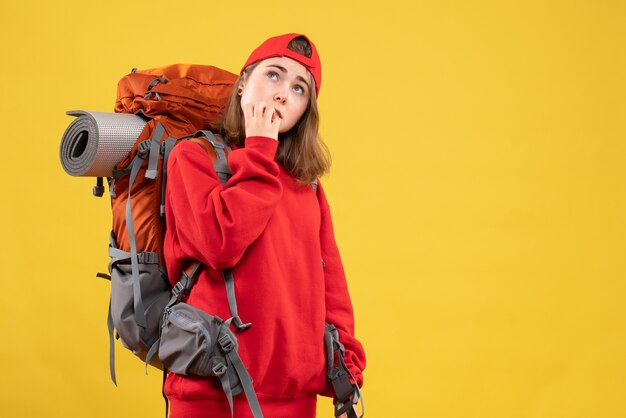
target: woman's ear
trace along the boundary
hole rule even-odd
[[[239,83],[237,88],[238,90],[238,95],[241,96],[244,88],[246,77],[246,72],[244,72],[241,76],[239,80]]]

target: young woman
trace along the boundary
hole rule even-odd
[[[335,324],[346,350],[345,361],[358,385],[362,385],[365,356],[362,346],[354,337],[353,311],[339,254],[334,238],[329,206],[321,186],[313,187],[312,183],[329,169],[328,152],[318,136],[319,117],[316,100],[321,86],[321,64],[314,44],[303,34],[287,34],[268,39],[252,53],[243,68],[225,110],[223,120],[216,128],[234,149],[227,157],[233,175],[223,187],[206,152],[191,140],[174,147],[169,159],[167,189],[165,254],[169,277],[179,277],[184,264],[191,259],[200,261],[205,266],[186,302],[214,315],[228,319],[230,312],[221,269],[232,268],[239,314],[243,321],[253,323],[249,329],[236,333],[240,356],[251,375],[263,414],[268,418],[287,417],[314,418],[317,394],[334,395],[325,378],[324,322]],[[231,417],[230,408],[218,379],[177,375],[170,372],[165,385],[165,392],[170,402],[172,417]],[[252,417],[250,409],[244,396],[235,396],[234,417]]]

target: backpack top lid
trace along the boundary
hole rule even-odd
[[[114,112],[125,113],[142,114],[150,118],[160,115],[165,115],[180,122],[192,124],[197,130],[209,129],[209,123],[218,119],[221,114],[231,92],[237,76],[231,72],[211,66],[183,64],[176,64],[168,66],[138,71],[134,69],[119,81]]]

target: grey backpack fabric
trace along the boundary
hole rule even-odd
[[[230,329],[231,319],[225,322],[217,316],[213,316],[184,302],[179,303],[166,309],[161,331],[161,339],[158,350],[158,355],[167,369],[181,375],[214,376],[218,378],[227,397],[232,413],[233,407],[233,397],[244,391],[254,417],[263,417],[260,406],[252,385],[252,381],[237,352],[238,346],[236,338]]]
[[[114,237],[111,237],[111,244],[109,251],[111,258],[110,268],[111,280],[111,298],[108,324],[110,337],[111,351],[110,365],[112,380],[116,382],[114,366],[113,335],[113,329],[115,329],[123,345],[143,360],[145,360],[149,350],[159,337],[158,333],[160,320],[164,309],[170,299],[171,289],[167,277],[162,270],[156,253],[140,253],[138,266],[139,280],[146,322],[146,328],[137,324],[134,312],[133,276],[130,255],[115,248]],[[149,363],[156,367],[162,368],[161,362],[155,357]]]
[[[345,351],[344,345],[340,341],[339,334],[334,324],[325,323],[325,328],[324,343],[325,341],[327,379],[332,385],[336,401],[335,404],[335,416],[337,417],[346,412],[348,418],[357,418],[354,407],[361,401],[361,413],[358,418],[363,418],[365,411],[364,401],[358,385],[351,383],[349,377],[356,381],[344,361]]]
[[[157,354],[169,371],[182,375],[211,376],[219,375],[226,363],[224,355],[218,344],[219,338],[225,335],[234,341],[235,350],[237,344],[229,330],[224,327],[224,322],[220,317],[209,315],[182,302],[166,310],[162,327],[160,343]]]

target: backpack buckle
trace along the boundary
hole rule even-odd
[[[104,193],[104,190],[103,181],[102,177],[98,177],[96,186],[94,186],[92,192],[94,196],[98,197],[102,197]]]
[[[252,323],[243,323],[239,316],[235,316],[234,318],[233,316],[233,324],[235,327],[236,331],[240,332],[246,330],[252,326]]]
[[[230,335],[226,334],[223,334],[219,337],[218,341],[223,351],[226,353],[230,352],[234,347],[234,342],[230,336]]]
[[[139,142],[137,154],[141,159],[145,159],[151,147],[151,141],[149,140],[145,140],[140,143]]]
[[[219,376],[223,375],[226,371],[226,366],[222,363],[221,362],[219,363],[213,367],[211,371],[212,371],[213,375],[218,376]]]
[[[215,135],[209,130],[200,130],[195,133],[194,137],[197,138],[202,138],[206,140],[211,143],[214,148],[220,149],[224,149],[225,147],[224,143],[217,139]]]
[[[176,283],[172,289],[172,294],[178,298],[181,294],[185,288],[185,286],[182,282],[182,280]]]
[[[336,397],[339,402],[344,403],[348,403],[354,390],[353,386],[346,374],[339,374],[338,376],[334,377],[331,381],[332,386]]]

